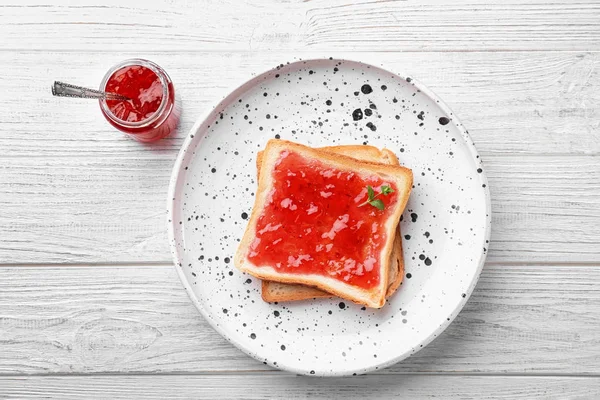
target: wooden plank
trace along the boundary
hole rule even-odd
[[[564,260],[586,262],[596,262],[600,260],[600,159],[596,157],[562,157],[487,156],[486,161],[486,169],[488,173],[492,202],[492,238],[487,261],[498,262],[513,261],[559,262]]]
[[[0,263],[73,263],[144,262],[148,260],[167,263],[171,261],[166,230],[166,206],[167,188],[174,155],[158,153],[141,157],[96,157],[80,156],[53,158],[6,157],[0,166],[0,245]],[[488,155],[484,160],[492,195],[493,227],[488,261],[497,262],[541,261],[546,262],[598,262],[600,256],[600,158],[592,156],[532,156]]]
[[[149,373],[184,371],[192,366],[201,370],[250,369],[268,368],[246,356],[223,339],[205,322],[190,301],[172,266],[109,267],[45,267],[0,268],[0,374],[27,373],[60,373],[126,372],[141,371]]]
[[[76,377],[12,377],[0,378],[0,399],[77,399],[81,398],[98,399],[214,399],[218,398],[245,399],[362,399],[369,398],[386,399],[399,398],[422,399],[513,399],[517,398],[536,399],[590,399],[600,396],[600,378],[564,377],[514,377],[480,376],[384,375],[370,375],[348,378],[323,379],[306,377],[296,377],[285,374],[262,374],[258,375],[219,375],[197,376],[182,375],[168,376],[98,376]]]
[[[590,0],[577,2],[536,0],[526,2],[500,3],[489,0],[459,0],[447,3],[437,0],[391,2],[332,0],[282,2],[263,0],[248,2],[194,1],[190,0],[147,2],[140,0],[123,3],[116,0],[108,0],[77,5],[66,1],[30,0],[3,5],[0,14],[0,49],[17,49],[93,51],[111,49],[138,52],[150,50],[186,51],[211,50],[271,50],[338,49],[360,51],[384,50],[391,51],[421,50],[436,51],[461,50],[600,50],[600,7],[596,1]]]
[[[483,156],[493,153],[568,154],[600,154],[600,53],[519,52],[485,53],[333,53],[313,52],[301,55],[305,58],[330,56],[354,58],[377,64],[382,63],[392,71],[403,71],[425,83],[450,105],[468,129]],[[133,55],[111,51],[107,53],[86,53],[84,58],[79,52],[0,52],[1,84],[0,109],[12,111],[0,114],[0,157],[22,155],[27,157],[44,155],[51,157],[79,155],[104,156],[109,155],[172,154],[177,151],[195,120],[232,88],[250,77],[251,73],[260,73],[282,62],[293,61],[297,53],[272,52],[240,53],[140,53],[136,55],[155,60],[166,68],[174,80],[183,108],[179,133],[152,146],[143,146],[122,136],[103,119],[95,101],[51,98],[50,85],[54,79],[95,87],[111,65]]]
[[[248,357],[223,339],[203,320],[185,293],[172,266],[76,266],[0,267],[0,375],[30,374],[157,373],[204,373],[267,370],[267,366]],[[560,374],[600,375],[600,338],[596,332],[600,322],[600,268],[588,266],[512,266],[497,265],[486,267],[472,298],[450,327],[431,344],[412,357],[388,369],[383,373],[456,373]]]
[[[155,158],[100,158],[78,157],[53,159],[43,158],[6,158],[0,168],[0,204],[4,211],[0,217],[0,259],[2,263],[52,263],[85,261],[90,262],[125,262],[149,260],[167,262],[171,260],[167,238],[166,200],[168,183],[174,155],[163,156],[157,154]]]

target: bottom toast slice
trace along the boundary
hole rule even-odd
[[[263,280],[262,283],[262,297],[265,302],[276,302],[297,301],[315,298],[333,297],[332,294],[313,287],[299,284],[292,284]],[[363,145],[348,145],[344,146],[333,146],[319,148],[322,150],[351,157],[361,161],[375,162],[384,164],[395,165],[400,165],[396,156],[390,151],[386,149],[380,150],[376,147]],[[400,227],[398,227],[394,243],[394,248],[390,257],[389,282],[386,297],[390,297],[402,283],[404,272],[403,254]],[[262,151],[257,154],[257,171],[259,171],[262,163]]]

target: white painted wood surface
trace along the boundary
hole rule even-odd
[[[191,304],[171,265],[115,266],[45,266],[0,267],[0,310],[4,310],[0,322],[0,374],[131,373],[184,373],[239,372],[271,369],[240,352],[213,331]],[[453,323],[438,339],[411,358],[388,369],[383,373],[450,373],[457,372],[480,373],[600,375],[600,337],[598,333],[600,318],[597,307],[600,302],[600,269],[587,266],[499,265],[487,265],[471,299]]]
[[[370,375],[348,378],[323,379],[291,376],[274,373],[260,373],[241,376],[228,374],[210,375],[123,376],[116,380],[114,376],[70,377],[0,377],[0,399],[20,399],[24,398],[43,399],[53,398],[68,399],[90,398],[95,399],[208,399],[213,400],[225,396],[246,399],[325,399],[340,398],[352,400],[373,399],[481,399],[527,399],[538,398],[551,400],[592,399],[600,397],[600,377],[533,377],[426,375]]]
[[[432,1],[275,0],[82,2],[29,0],[18,2],[0,1],[0,366],[0,399],[9,398],[352,398],[596,398],[600,396],[600,54],[600,4],[596,1],[561,1],[493,2],[489,0]],[[165,230],[165,197],[171,166],[187,132],[198,116],[237,83],[282,61],[332,55],[362,60],[411,74],[439,94],[463,120],[483,157],[492,192],[493,232],[488,261],[472,299],[445,333],[417,355],[378,374],[348,379],[308,379],[272,370],[244,355],[216,334],[193,307],[171,267]],[[95,86],[110,64],[132,56],[150,58],[166,68],[174,80],[184,109],[179,133],[153,146],[143,146],[119,135],[102,120],[95,103],[52,98],[48,87],[54,79]]]
[[[187,50],[240,51],[338,49],[357,51],[454,50],[600,50],[600,32],[597,18],[600,8],[597,1],[531,0],[525,2],[498,2],[490,0],[456,0],[449,2],[437,0],[384,1],[320,0],[292,0],[284,1],[262,0],[145,1],[139,0],[124,2],[116,0],[77,2],[42,0],[26,0],[4,5],[0,19],[1,48],[15,49],[76,50],[91,51],[125,49],[129,51],[151,50],[180,51]]]
[[[80,83],[100,80],[107,66],[132,54],[90,54],[74,57],[73,53],[0,52],[0,70],[6,71],[7,96],[0,97],[0,109],[16,110],[0,120],[0,145],[7,160],[0,167],[0,205],[8,212],[0,215],[0,236],[8,237],[0,246],[0,261],[5,263],[118,262],[170,261],[164,226],[164,205],[171,166],[184,137],[198,115],[237,82],[278,62],[293,59],[294,54],[185,53],[181,55],[147,54],[168,68],[181,93],[184,110],[180,133],[153,146],[142,146],[111,129],[97,114],[97,103],[52,98],[47,87],[53,78]],[[467,126],[483,158],[492,189],[494,227],[489,260],[496,262],[542,261],[596,262],[600,254],[600,191],[596,190],[600,181],[600,81],[600,53],[542,52],[475,53],[338,53],[342,57],[359,57],[416,75],[449,103]]]

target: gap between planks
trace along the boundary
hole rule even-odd
[[[26,374],[22,373],[14,374],[0,373],[0,378],[23,377],[67,377],[71,378],[76,377],[141,377],[154,376],[159,377],[180,376],[184,377],[213,376],[254,376],[299,377],[304,375],[295,374],[281,370],[250,370],[221,370],[190,372],[155,372],[115,373],[111,372],[107,373],[98,372],[86,373],[38,373]],[[434,377],[443,376],[451,377],[512,378],[549,378],[596,379],[600,378],[600,374],[562,373],[513,373],[509,372],[505,373],[471,372],[449,372],[445,371],[435,372],[397,372],[399,371],[386,372],[387,370],[376,372],[372,372],[356,376],[430,376]],[[345,378],[343,377],[324,377],[328,379]],[[318,379],[323,377],[315,377]]]
[[[524,155],[530,158],[567,157],[598,157],[597,153],[582,154],[578,153],[568,152],[536,153],[529,153],[525,151],[521,152],[516,151],[495,153],[491,151],[479,151],[480,156],[487,158],[498,156],[513,156]],[[179,151],[171,151],[167,154],[157,154],[146,152],[136,153],[135,155],[129,154],[122,154],[118,153],[109,155],[111,158],[117,160],[156,160],[160,158],[172,158],[174,163]],[[30,159],[65,159],[82,158],[82,155],[77,153],[69,154],[63,154],[59,156],[45,153],[41,154],[33,154],[25,156],[21,154],[0,154],[0,159],[21,159],[25,158]],[[87,156],[88,159],[101,158],[105,158],[107,153],[99,153]],[[188,131],[179,131],[178,134],[186,133]],[[183,146],[183,141],[180,145]]]
[[[128,262],[123,262],[71,263],[0,263],[0,268],[87,268],[85,267],[102,268],[123,267],[130,268],[140,268],[155,267],[174,268],[174,264],[169,261],[142,261]],[[593,268],[600,267],[600,262],[556,261],[548,262],[530,261],[532,262],[522,261],[491,261],[485,263],[484,268],[489,267],[500,267],[504,266],[511,267],[559,267],[563,266],[572,267],[589,267]]]
[[[399,54],[424,53],[526,53],[600,53],[600,50],[588,49],[580,50],[558,49],[554,50],[534,49],[529,50],[525,49],[507,49],[503,48],[495,49],[452,49],[448,48],[430,49],[415,49],[406,50],[372,50],[368,49],[354,50],[344,50],[343,53],[355,53],[359,54],[368,53],[392,53]],[[157,50],[152,50],[152,54],[170,54],[179,55],[183,53],[195,54],[204,53],[227,54],[271,54],[274,50],[264,49],[233,49],[229,50],[211,49],[197,49],[163,50],[159,49]],[[93,50],[87,49],[70,49],[50,50],[39,48],[0,48],[0,53],[64,53],[69,54],[73,53],[78,54],[115,54],[115,49],[110,49]],[[308,55],[322,54],[323,57],[340,53],[340,49],[308,49],[280,50],[276,50],[279,54]]]

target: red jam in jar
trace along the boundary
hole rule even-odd
[[[164,70],[154,63],[147,60],[133,59],[120,63],[109,70],[102,82],[100,89],[125,96],[129,100],[101,100],[100,104],[102,112],[108,121],[115,127],[142,142],[152,142],[168,136],[177,126],[179,118],[179,112],[175,105],[175,94],[173,84],[171,80]]]

